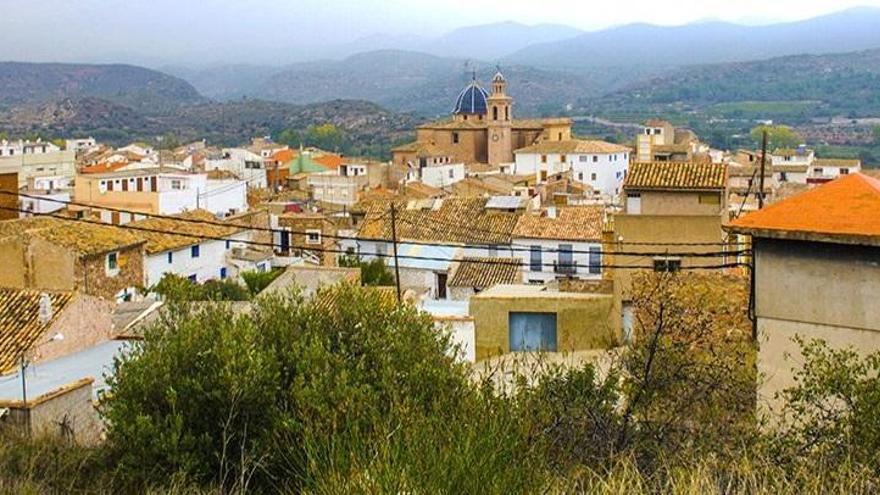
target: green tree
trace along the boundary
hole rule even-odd
[[[149,289],[150,292],[160,296],[165,300],[171,302],[216,301],[241,301],[248,300],[250,295],[247,289],[237,282],[231,279],[217,280],[210,280],[201,285],[185,277],[171,273],[166,273],[159,282]]]
[[[317,126],[310,126],[306,132],[305,143],[310,146],[314,146],[329,151],[340,151],[344,143],[344,135],[342,131],[334,125],[329,123],[325,123]]]
[[[370,261],[365,261],[356,255],[345,255],[340,257],[339,262],[340,266],[345,267],[360,268],[361,272],[361,283],[365,286],[391,286],[395,285],[395,280],[394,276],[385,263],[384,259],[378,257]]]
[[[874,126],[872,130],[874,142],[875,145],[880,145],[880,126]]]
[[[771,151],[778,148],[793,148],[803,143],[802,137],[794,130],[790,127],[782,125],[761,125],[752,129],[750,133],[751,138],[756,148],[761,148],[764,130],[768,132],[768,149]]]
[[[279,276],[283,273],[283,270],[272,270],[264,272],[253,271],[249,271],[241,273],[241,276],[245,283],[250,294],[255,296],[261,292],[267,287]]]
[[[293,148],[297,148],[303,143],[303,139],[300,133],[293,129],[288,128],[284,130],[278,135],[277,140],[278,143],[287,145]]]

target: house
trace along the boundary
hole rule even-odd
[[[204,170],[208,172],[215,170],[230,172],[237,178],[246,182],[250,187],[259,188],[269,187],[268,171],[274,163],[271,158],[265,158],[246,149],[238,148],[223,148],[219,157],[205,158],[204,163]]]
[[[850,174],[861,172],[861,160],[855,159],[836,159],[816,158],[809,168],[806,179],[806,184],[822,184],[843,176]]]
[[[5,140],[0,141],[0,158],[18,156],[29,154],[31,155],[56,153],[62,149],[53,143],[43,141],[39,139],[35,141],[25,140],[20,140],[16,142],[12,142]]]
[[[76,201],[92,207],[127,210],[123,212],[107,210],[101,212],[102,222],[124,224],[137,218],[137,213],[172,215],[188,210],[204,209],[220,216],[233,215],[247,210],[247,183],[236,179],[210,180],[206,174],[195,174],[168,167],[153,167],[100,174],[79,175],[75,183],[74,196]]]
[[[251,144],[246,150],[263,158],[270,158],[279,151],[289,149],[289,146],[272,142],[269,138],[263,137],[265,138],[253,138]]]
[[[587,278],[598,279],[602,278],[603,250],[602,245],[605,226],[605,217],[604,208],[600,206],[570,206],[558,208],[554,206],[547,208],[539,214],[524,214],[520,216],[512,234],[513,244],[516,248],[515,256],[520,260],[526,282],[531,283],[543,283],[560,278]]]
[[[613,269],[615,285],[625,304],[629,299],[630,276],[638,269],[652,269],[660,271],[676,271],[683,268],[720,266],[729,261],[725,252],[726,238],[721,227],[728,217],[727,166],[723,164],[653,162],[632,164],[623,187],[625,199],[624,211],[613,217],[614,237],[608,251],[614,251],[611,264],[635,268]]]
[[[20,216],[19,207],[19,189],[18,172],[14,169],[5,169],[0,168],[0,220],[6,220],[18,218]]]
[[[606,293],[563,292],[536,285],[497,285],[470,298],[470,313],[474,321],[475,343],[475,359],[479,361],[513,352],[572,352],[596,349],[606,349],[619,343],[619,316],[615,308],[614,295]]]
[[[513,231],[519,214],[485,207],[490,199],[449,197],[441,199],[430,199],[394,202],[398,253],[401,269],[401,281],[407,288],[420,289],[428,288],[426,296],[435,299],[446,299],[449,273],[453,260],[457,258],[478,257],[482,258],[513,257],[510,248]],[[368,260],[382,257],[389,266],[394,266],[390,210],[392,201],[374,201],[366,206],[366,214],[357,231],[357,248],[359,256]]]
[[[804,145],[799,145],[796,149],[784,148],[777,149],[769,154],[770,164],[774,166],[793,166],[810,167],[815,159],[815,154],[814,150],[809,149]]]
[[[279,294],[283,295],[294,289],[300,290],[303,297],[311,299],[320,289],[342,283],[349,283],[360,286],[361,278],[360,268],[331,267],[308,265],[291,265],[268,286],[264,290],[261,294]]]
[[[130,231],[115,227],[71,219],[64,220],[50,217],[34,217],[0,222],[0,259],[11,260],[0,272],[0,286],[50,291],[75,291],[111,300],[125,300],[135,296],[138,288],[144,286],[144,240]]]
[[[34,434],[57,435],[83,443],[94,443],[99,439],[101,430],[100,420],[95,409],[92,385],[95,380],[103,381],[102,365],[112,365],[112,360],[99,361],[91,351],[96,348],[119,345],[109,341],[112,335],[111,304],[101,299],[72,292],[44,292],[25,289],[0,288],[0,312],[4,319],[3,331],[0,335],[0,411],[0,424]],[[82,373],[72,362],[97,368],[87,375]],[[75,358],[82,354],[88,354],[89,360]]]
[[[542,141],[531,146],[515,150],[516,161],[511,173],[518,175],[536,175],[541,183],[546,181],[548,177],[557,173],[571,171],[573,180],[589,185],[593,190],[611,197],[618,195],[628,167],[630,151],[628,147],[602,141],[575,139],[562,141]]]
[[[87,138],[69,139],[65,139],[65,150],[71,150],[78,154],[86,152],[91,149],[97,147],[97,141],[92,136]]]
[[[280,256],[288,256],[295,254],[309,261],[313,264],[330,267],[335,266],[339,249],[337,241],[337,226],[323,214],[303,213],[287,213],[278,216],[276,238],[274,242],[276,254]]]
[[[26,187],[29,181],[35,177],[61,176],[69,178],[73,178],[76,174],[75,165],[75,153],[71,150],[61,150],[50,143],[31,143],[13,146],[7,146],[5,153],[0,155],[0,170],[14,170],[18,173],[19,187]],[[46,146],[47,151],[41,152],[43,146]],[[0,145],[1,152],[4,146]]]
[[[138,229],[137,233],[146,240],[145,248],[145,287],[151,287],[158,283],[166,273],[172,273],[200,283],[213,279],[224,279],[237,276],[238,272],[230,258],[234,249],[248,246],[252,236],[251,230],[241,226],[236,221],[229,221],[227,225],[219,221],[216,216],[205,210],[194,210],[168,217],[153,217],[133,222],[128,225]]]
[[[521,260],[517,258],[487,257],[482,258],[476,257],[466,257],[454,262],[447,285],[449,299],[459,301],[467,301],[474,295],[484,291],[496,285],[509,285],[522,283],[522,278]]]
[[[764,410],[778,411],[782,404],[774,394],[794,385],[794,372],[802,363],[799,345],[792,340],[797,336],[806,340],[821,339],[834,347],[850,347],[859,353],[866,354],[880,349],[880,313],[876,308],[880,295],[880,215],[880,180],[858,173],[853,173],[771,205],[733,221],[724,228],[733,234],[751,236],[754,256],[754,310],[759,348],[758,371],[764,378],[759,390],[760,405]]]

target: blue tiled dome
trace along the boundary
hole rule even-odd
[[[480,87],[478,83],[474,80],[461,92],[457,99],[453,112],[455,114],[475,114],[486,115],[488,107],[487,99],[489,95],[487,91]]]

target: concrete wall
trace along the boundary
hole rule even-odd
[[[33,436],[46,435],[63,437],[82,445],[95,445],[101,440],[103,429],[101,421],[93,402],[92,379],[84,379],[72,383],[56,391],[29,400],[26,409],[20,401],[0,402],[0,407],[9,407],[9,414],[2,421],[3,427],[25,431],[29,425]]]
[[[559,352],[569,352],[610,347],[618,341],[620,333],[619,315],[614,309],[614,297],[609,295],[547,293],[543,296],[519,297],[515,296],[499,297],[484,293],[470,299],[470,311],[475,323],[475,356],[477,361],[510,352],[509,333],[509,313],[517,312],[557,313],[557,348]]]
[[[7,208],[11,208],[12,210],[4,209],[0,208],[0,220],[5,220],[14,219],[19,217],[19,212],[13,210],[18,209],[18,196],[11,194],[4,194],[7,192],[17,193],[19,188],[18,181],[18,172],[8,172],[0,173],[0,191],[5,193],[0,195],[0,207]]]
[[[225,240],[209,240],[199,243],[199,257],[192,258],[192,245],[172,251],[171,263],[168,262],[168,251],[148,255],[146,261],[146,286],[149,287],[159,282],[165,273],[172,273],[185,277],[196,275],[196,279],[200,283],[213,279],[220,279],[220,268],[228,268],[228,276],[232,277],[232,263],[227,259],[233,247],[247,247],[247,244],[238,241],[245,241],[250,239],[250,231],[245,231],[229,236],[230,241],[228,247]]]
[[[782,405],[773,398],[775,393],[793,385],[794,368],[803,363],[799,347],[792,339],[798,335],[806,340],[823,339],[834,347],[852,347],[858,352],[866,354],[880,350],[880,313],[877,309],[880,298],[880,248],[779,240],[761,239],[755,241],[756,263],[756,312],[758,319],[760,349],[758,367],[765,380],[759,392],[762,405],[773,411]]]
[[[726,194],[719,192],[675,192],[653,191],[641,191],[641,215],[674,215],[687,216],[720,215],[726,211]],[[708,202],[709,197],[717,199],[717,203]]]
[[[33,349],[32,362],[41,362],[51,360],[82,351],[109,340],[114,336],[113,331],[112,318],[113,304],[109,301],[92,296],[77,294],[58,316],[42,338],[44,342]],[[64,339],[56,341],[51,338],[58,333],[62,334]]]

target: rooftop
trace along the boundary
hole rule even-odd
[[[33,236],[62,247],[71,249],[79,253],[88,255],[104,253],[144,243],[143,239],[132,232],[114,226],[71,220],[63,220],[58,218],[43,216],[38,216],[13,220],[0,221],[0,238],[14,236]]]
[[[8,373],[17,366],[23,353],[35,346],[68,304],[73,300],[74,294],[70,292],[58,292],[48,293],[51,303],[53,318],[44,324],[40,319],[40,301],[44,292],[35,290],[23,289],[0,288],[0,375]]]
[[[545,215],[525,214],[520,216],[513,233],[514,237],[537,239],[570,240],[575,241],[597,241],[602,239],[605,218],[603,206],[567,206],[556,209],[556,218]]]
[[[813,162],[813,166],[826,167],[851,167],[856,168],[861,166],[861,160],[857,159],[828,158],[818,158]]]
[[[722,190],[726,187],[727,179],[727,170],[726,165],[720,164],[684,162],[642,162],[631,165],[624,184],[624,189],[645,190]]]
[[[146,240],[146,254],[154,254],[171,250],[175,250],[202,243],[205,237],[222,238],[230,236],[245,229],[233,225],[227,226],[183,221],[179,219],[194,220],[205,222],[220,222],[214,214],[205,210],[193,210],[181,214],[160,218],[154,217],[130,223],[127,225],[148,229],[175,232],[175,234],[143,231],[136,232]]]
[[[107,173],[97,173],[89,174],[91,178],[102,179],[113,178],[111,179],[150,176],[163,174],[178,175],[194,175],[190,173],[174,167],[150,167],[146,168],[119,170]]]
[[[570,139],[572,140],[554,141],[545,140],[527,147],[516,150],[515,153],[533,153],[546,154],[551,153],[574,154],[580,153],[603,154],[621,153],[630,151],[630,148],[622,145],[596,140]]]
[[[761,210],[744,216],[730,223],[726,228],[732,232],[770,238],[880,246],[880,180],[856,172],[838,179],[770,205]]]
[[[590,299],[612,297],[612,295],[575,292],[562,292],[548,289],[545,285],[535,285],[517,284],[515,285],[497,285],[479,294],[475,295],[472,299],[503,299],[507,298],[516,299],[575,299],[586,300]]]
[[[470,287],[481,290],[500,284],[513,284],[522,282],[521,261],[515,258],[466,258],[461,259],[455,272],[448,283],[449,287]]]

